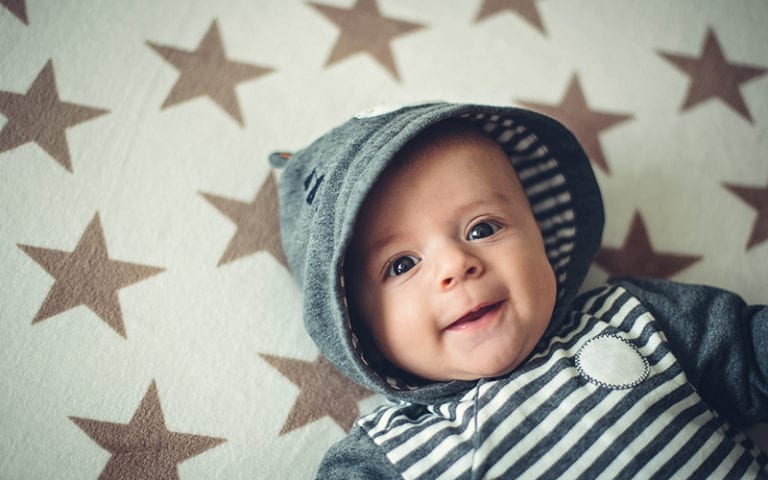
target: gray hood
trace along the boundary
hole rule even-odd
[[[343,263],[358,212],[372,186],[395,155],[407,142],[430,125],[449,118],[462,118],[479,124],[507,153],[522,182],[543,235],[548,256],[557,277],[558,299],[549,331],[559,323],[578,290],[599,246],[603,224],[603,208],[599,190],[587,157],[573,135],[557,121],[537,113],[517,108],[434,103],[357,116],[331,131],[294,155],[272,154],[272,165],[284,168],[279,187],[282,242],[292,273],[304,291],[304,320],[307,331],[327,359],[354,381],[390,398],[426,404],[460,394],[475,383],[462,381],[419,383],[391,366],[371,362],[353,329],[346,301],[343,273]]]

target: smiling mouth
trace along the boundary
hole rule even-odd
[[[483,306],[482,306],[466,314],[448,326],[445,330],[459,330],[467,328],[474,325],[484,319],[489,318],[489,314],[495,313],[501,306],[503,302],[499,302]]]

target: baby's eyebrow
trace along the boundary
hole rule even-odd
[[[508,204],[514,201],[514,196],[510,195],[506,192],[495,190],[491,193],[493,193],[494,200],[500,202],[504,204]]]
[[[456,210],[455,214],[462,214],[488,204],[497,205],[501,206],[510,204],[512,200],[509,195],[505,194],[506,193],[493,190],[490,196],[474,200],[458,207]]]
[[[402,236],[396,233],[392,233],[385,236],[369,245],[363,246],[362,251],[361,265],[364,271],[377,278],[382,275],[386,269],[389,258],[388,247],[400,240]]]
[[[376,254],[387,247],[389,245],[398,241],[401,237],[403,236],[397,233],[391,233],[377,240],[371,244],[366,247],[364,251],[366,258],[370,258],[370,256]]]

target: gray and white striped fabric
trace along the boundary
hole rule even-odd
[[[765,478],[768,460],[749,440],[709,409],[692,387],[651,314],[621,286],[609,286],[581,297],[578,307],[559,330],[562,334],[549,338],[524,367],[504,379],[483,381],[458,400],[426,407],[409,404],[386,405],[358,420],[358,424],[382,450],[404,478],[462,479],[471,478]],[[600,349],[602,361],[611,363],[614,378],[601,382],[599,361],[578,362],[594,339],[604,339]],[[639,374],[630,361],[634,358],[647,368]],[[624,356],[611,354],[611,345]]]

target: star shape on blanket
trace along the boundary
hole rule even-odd
[[[543,23],[536,5],[536,0],[484,0],[479,13],[474,21],[478,22],[488,17],[507,10],[516,13],[532,26],[538,30],[543,34],[546,34]]]
[[[236,85],[241,82],[254,79],[273,71],[273,69],[258,65],[233,61],[227,58],[216,20],[214,20],[194,51],[189,51],[148,41],[147,44],[157,53],[179,70],[179,77],[162,105],[162,109],[202,96],[207,96],[218,105],[240,125],[245,126],[235,90]]]
[[[746,247],[747,251],[768,239],[768,184],[764,187],[750,187],[724,183],[724,187],[740,198],[743,201],[755,209],[757,213],[750,237]]]
[[[0,0],[0,5],[1,5],[14,15],[26,25],[29,25],[26,8],[25,0]]]
[[[400,77],[395,64],[390,44],[396,37],[422,29],[424,25],[384,16],[380,13],[376,0],[357,0],[354,6],[350,8],[342,8],[311,2],[307,2],[340,29],[340,34],[327,61],[326,66],[331,65],[355,54],[364,52],[370,55],[392,74],[394,78],[399,81]]]
[[[33,319],[34,324],[80,305],[85,305],[121,336],[127,338],[117,291],[122,288],[135,283],[164,270],[160,268],[109,259],[105,238],[97,213],[91,221],[72,252],[37,247],[19,244],[20,248],[51,275],[55,280],[41,307]]]
[[[706,35],[703,49],[699,57],[671,53],[660,51],[659,54],[679,70],[690,77],[690,84],[681,111],[685,111],[700,103],[712,98],[719,98],[749,122],[754,123],[740,90],[742,84],[767,73],[768,69],[755,65],[731,62],[726,59],[716,35],[710,27]]]
[[[178,464],[226,441],[222,438],[169,431],[166,426],[156,385],[153,381],[129,423],[125,424],[89,419],[72,416],[68,417],[93,440],[112,455],[98,478],[104,480],[135,479],[148,479],[179,480]]]
[[[574,74],[564,96],[558,105],[553,105],[524,101],[519,102],[524,106],[541,112],[557,119],[568,127],[575,135],[594,164],[607,174],[611,172],[608,165],[599,140],[599,135],[602,131],[633,118],[632,115],[593,110],[588,105],[579,82],[578,76]]]
[[[282,246],[280,236],[279,210],[277,190],[277,183],[273,174],[269,174],[253,201],[247,203],[207,193],[201,192],[201,195],[221,213],[234,222],[237,228],[218,264],[220,266],[248,255],[264,250],[268,251],[278,262],[287,267],[287,262]]]
[[[68,171],[72,172],[71,158],[65,133],[65,129],[107,113],[107,111],[67,102],[63,102],[59,98],[55,80],[53,62],[49,60],[38,74],[25,95],[0,90],[0,113],[6,117],[7,121],[0,132],[0,152],[8,151],[29,142],[36,143]]]
[[[352,382],[345,377],[321,355],[313,362],[263,354],[259,355],[301,390],[281,430],[280,436],[309,424],[328,415],[345,431],[349,431],[359,414],[357,402],[373,394],[370,391]]]
[[[699,261],[703,257],[679,254],[665,253],[654,250],[647,232],[647,229],[640,213],[635,211],[629,231],[621,247],[617,248],[602,246],[595,259],[595,263],[612,275],[622,275],[645,276],[663,278],[670,278],[686,268]]]

